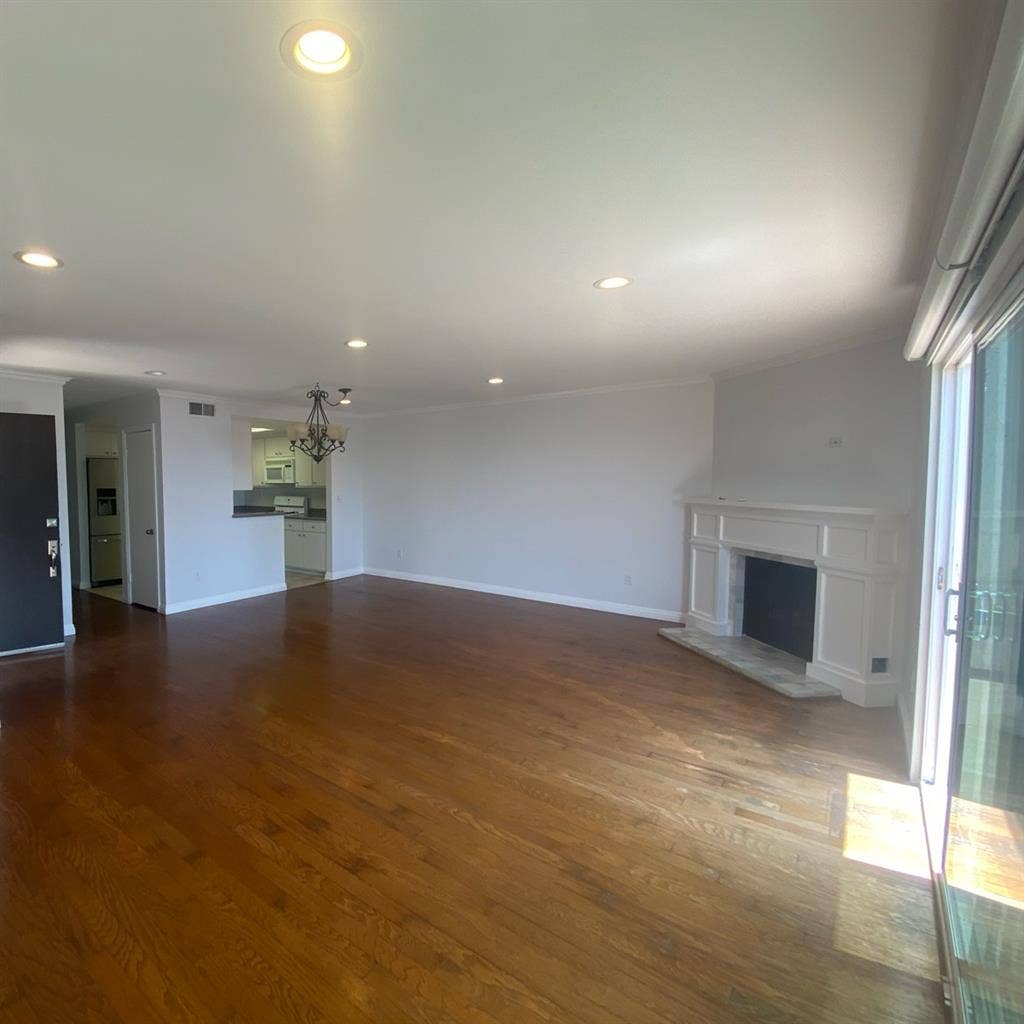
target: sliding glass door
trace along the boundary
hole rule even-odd
[[[974,353],[965,557],[959,599],[958,650],[948,777],[948,794],[942,879],[948,933],[956,961],[967,1019],[975,1024],[1020,1024],[1024,1019],[1024,614],[1024,313],[1018,312]]]

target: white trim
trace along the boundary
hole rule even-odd
[[[783,354],[755,362],[739,364],[711,374],[711,379],[717,382],[786,366],[834,354],[844,351],[884,344],[899,344],[898,340],[889,333],[867,338],[860,334],[827,344]]]
[[[164,615],[169,615],[201,608],[248,599],[285,591],[287,586],[282,583],[210,596],[171,604],[160,609]]]
[[[686,378],[666,379],[634,383],[624,383],[601,386],[531,394],[512,397],[447,404],[434,406],[359,413],[358,417],[364,419],[380,418],[389,416],[423,414],[453,410],[506,405],[545,400],[613,394],[623,392],[690,386],[710,382],[712,378],[708,375]],[[347,418],[353,414],[346,413]]]
[[[42,372],[26,371],[0,366],[0,377],[29,381],[63,385],[67,383],[71,378],[60,374],[53,375]]]
[[[670,622],[683,622],[681,611],[651,608],[590,599],[487,584],[479,582],[366,567],[362,572],[367,575],[473,591],[539,602]]]
[[[64,626],[64,636],[67,637],[76,635],[76,626],[72,623],[66,623]]]
[[[327,572],[325,575],[325,581],[330,582],[362,575],[366,572],[362,566],[343,570]]]
[[[58,643],[18,649],[0,651],[0,658],[13,656],[61,649],[65,646],[64,641]]]
[[[862,707],[890,707],[895,703],[898,689],[895,681],[878,682],[874,681],[870,682],[827,665],[820,661],[816,660],[807,664],[806,673],[808,677],[833,686],[840,691],[843,698],[847,701]]]
[[[919,782],[919,754],[915,747],[915,715],[913,709],[908,706],[908,690],[904,688],[897,694],[896,707],[898,717],[903,733],[909,780],[915,784]]]

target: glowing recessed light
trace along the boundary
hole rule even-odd
[[[166,372],[162,370],[149,370],[144,372],[147,375],[160,377],[161,376],[165,376]]]
[[[63,266],[63,261],[45,250],[32,249],[15,252],[14,256],[19,262],[36,269],[57,269]]]
[[[360,52],[357,41],[352,33],[341,25],[325,21],[308,21],[293,26],[281,40],[280,51],[286,63],[296,72],[307,77],[323,78],[349,74],[356,70],[359,64]]]
[[[502,377],[492,377],[488,379],[488,383],[492,385],[499,385],[505,382]]]
[[[253,433],[270,432],[273,428],[254,426],[250,427],[250,432]]]
[[[366,348],[368,343],[363,338],[353,338],[346,343],[348,348],[357,349],[362,349]]]
[[[296,59],[303,67],[318,74],[333,74],[343,69],[351,55],[347,44],[341,34],[325,29],[317,29],[304,33],[297,42],[294,51]]]
[[[632,279],[624,276],[611,276],[594,282],[594,287],[603,290],[611,290],[624,287],[632,283]]]

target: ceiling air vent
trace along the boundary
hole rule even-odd
[[[190,401],[188,403],[188,414],[194,416],[198,416],[215,417],[215,406],[212,404]]]

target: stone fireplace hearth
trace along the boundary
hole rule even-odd
[[[661,630],[664,636],[791,696],[829,696],[838,691],[846,700],[865,706],[882,706],[894,703],[900,666],[902,615],[902,538],[905,516],[874,509],[812,506],[709,499],[691,503],[688,526],[685,628]],[[812,568],[816,572],[811,657],[807,662],[743,635],[745,562],[748,557]]]

